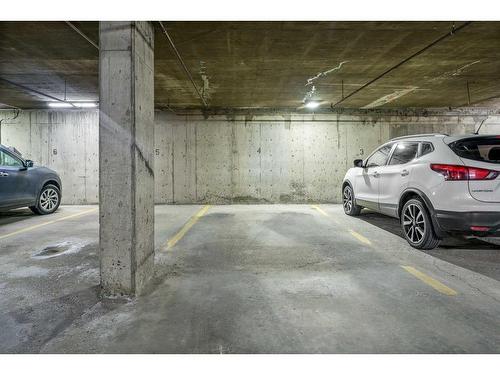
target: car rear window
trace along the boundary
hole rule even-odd
[[[425,143],[427,142],[423,143],[422,142],[421,155],[419,156],[423,156],[426,155],[430,153],[434,150],[433,145],[430,143]]]
[[[462,139],[451,143],[449,146],[459,157],[467,159],[491,163],[500,164],[500,137],[497,136],[489,137],[478,137]]]

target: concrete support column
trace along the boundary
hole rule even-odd
[[[149,22],[100,22],[100,55],[99,59],[100,85],[99,146],[100,244],[101,285],[105,294],[112,295],[132,295],[140,293],[153,274],[154,260],[154,183],[153,160],[154,136],[154,26]]]

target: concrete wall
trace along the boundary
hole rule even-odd
[[[340,186],[346,170],[350,168],[354,159],[366,157],[376,146],[393,137],[415,133],[430,133],[434,132],[457,133],[473,132],[475,120],[470,117],[449,116],[445,117],[342,115],[233,116],[235,117],[215,116],[205,119],[199,116],[174,116],[164,113],[157,113],[156,120],[157,153],[156,160],[156,198],[158,202],[169,203],[209,202],[214,203],[255,202],[338,202],[340,198]]]
[[[177,116],[163,111],[155,114],[155,182],[157,203],[182,203],[207,202],[214,203],[249,202],[339,202],[340,185],[345,172],[352,164],[352,159],[366,157],[377,145],[393,137],[410,134],[438,132],[456,134],[472,132],[483,117],[464,112],[428,114],[369,112],[362,114],[283,115],[211,116],[207,118],[195,115]],[[22,111],[17,119],[2,121],[1,140],[2,144],[15,145],[26,157],[55,169],[61,174],[64,188],[64,203],[96,203],[98,199],[98,111]],[[499,117],[492,117],[484,124],[482,132],[498,133]],[[7,112],[2,112],[0,118],[7,118]]]
[[[34,160],[37,165],[44,165],[55,170],[60,174],[63,185],[63,203],[70,204],[89,204],[98,202],[98,111],[21,111],[16,119],[12,119],[15,115],[10,111],[0,111],[0,119],[4,119],[0,132],[0,140],[2,144],[16,147],[21,152],[25,158]]]
[[[494,123],[491,123],[490,120],[486,121],[483,125],[480,130],[480,134],[490,134],[499,135],[500,133],[500,117],[498,117]],[[478,125],[476,125],[476,130],[478,127]]]

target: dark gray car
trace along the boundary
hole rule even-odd
[[[21,155],[15,149],[0,145],[0,210],[3,211],[16,208],[25,207],[29,207],[34,213],[43,215],[52,213],[56,211],[60,204],[62,187],[60,178],[56,172],[48,168],[41,166],[34,166],[32,161],[23,159]]]

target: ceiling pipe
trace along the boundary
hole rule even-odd
[[[69,104],[73,107],[76,108],[76,106],[72,103],[58,98],[42,92],[28,87],[11,81],[4,78],[0,77],[0,81],[6,82],[6,83],[32,93],[43,96],[56,101],[63,103]]]
[[[381,74],[368,82],[333,104],[331,104],[331,108],[332,108],[343,102],[362,90],[369,86],[386,75],[392,71],[396,69],[410,60],[426,51],[428,49],[451,36],[472,23],[473,22],[469,21],[465,22],[457,28],[453,25],[451,32],[447,33],[426,46],[385,71]]]
[[[209,107],[208,106],[203,96],[194,81],[191,74],[188,69],[178,51],[172,39],[161,21],[158,21],[159,24],[161,28],[176,56],[183,68],[190,81],[201,100],[205,108]]]
[[[98,50],[99,50],[99,46],[89,37],[72,23],[68,21],[65,21],[65,23],[69,26],[81,36],[86,40],[94,47]]]

